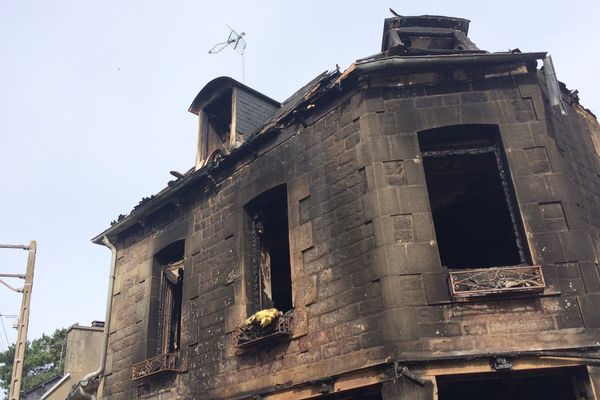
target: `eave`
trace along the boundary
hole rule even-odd
[[[365,59],[358,60],[355,64],[356,70],[361,71],[368,72],[385,69],[403,70],[424,67],[447,66],[473,64],[497,64],[520,63],[534,62],[545,57],[547,52],[536,52],[534,53],[500,53],[466,54],[433,55],[423,56],[400,56],[382,57],[382,55],[378,55]]]

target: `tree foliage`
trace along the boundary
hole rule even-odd
[[[58,329],[50,336],[44,334],[39,338],[27,343],[26,347],[21,390],[27,390],[63,372],[64,354],[66,347],[66,343],[67,329],[62,329]],[[0,386],[7,394],[10,386],[15,349],[15,344],[11,344],[8,350],[0,353]]]

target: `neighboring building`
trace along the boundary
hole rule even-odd
[[[62,378],[62,374],[58,374],[44,382],[43,382],[36,386],[25,391],[21,391],[20,396],[20,400],[41,400],[42,396],[48,389],[52,387]]]
[[[281,104],[230,78],[217,78],[200,91],[189,110],[200,117],[196,167],[141,204],[93,240],[99,245],[105,237],[117,248],[106,366],[99,397],[112,400],[149,399],[483,399],[600,399],[600,283],[598,267],[600,249],[600,128],[593,114],[579,105],[576,96],[557,82],[545,53],[489,53],[478,49],[467,37],[469,20],[437,16],[395,17],[385,20],[381,53],[355,63],[346,70],[321,74]],[[263,328],[244,321],[256,311],[274,307],[285,313]],[[544,71],[536,67],[544,59]]]
[[[76,324],[68,328],[67,332],[66,351],[64,372],[61,378],[52,385],[47,385],[45,392],[39,399],[44,400],[65,400],[74,387],[79,381],[83,377],[88,373],[97,369],[100,362],[104,322],[94,321],[91,326],[83,326]]]

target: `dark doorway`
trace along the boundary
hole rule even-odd
[[[457,378],[438,378],[438,400],[532,400],[536,399],[569,400],[577,400],[574,378],[565,372],[541,376],[537,376],[513,374],[481,374],[472,376],[467,379],[453,380]]]

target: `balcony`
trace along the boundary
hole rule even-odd
[[[134,364],[132,368],[132,380],[136,380],[168,371],[178,371],[176,366],[177,360],[177,353],[167,353],[147,359],[139,363]]]
[[[271,324],[265,327],[260,327],[260,325],[250,325],[238,328],[236,332],[237,338],[237,343],[236,347],[241,349],[256,346],[260,346],[264,344],[270,343],[274,340],[284,337],[290,337],[292,333],[290,325],[292,317],[291,313],[287,313],[280,316]]]
[[[546,287],[542,271],[541,266],[516,266],[514,267],[501,267],[455,271],[450,271],[449,276],[449,284],[451,292],[453,298],[466,298],[508,293],[522,293],[541,292]]]

